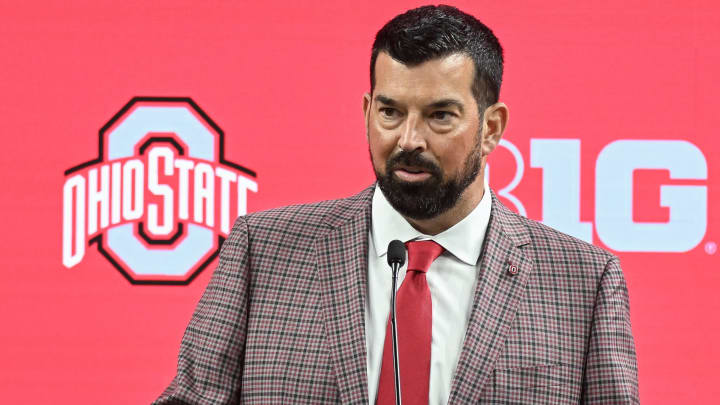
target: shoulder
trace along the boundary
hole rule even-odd
[[[612,282],[616,285],[624,285],[624,276],[618,257],[606,250],[534,220],[526,218],[500,205],[497,215],[505,218],[505,230],[513,229],[518,240],[522,240],[520,248],[524,256],[532,262],[531,279],[529,286],[540,294],[551,292],[561,301],[566,301],[567,305],[576,305],[580,302],[588,308],[592,307],[604,280]]]
[[[604,249],[553,228],[535,220],[529,219],[510,210],[496,200],[497,215],[501,218],[506,231],[522,241],[522,249],[534,262],[537,268],[551,268],[556,272],[563,269],[572,272],[592,273],[598,278],[611,262],[617,263],[618,259],[615,255]]]
[[[340,222],[350,219],[355,216],[366,214],[370,208],[374,184],[352,196],[340,199],[328,200],[305,204],[300,204],[280,207],[252,213],[238,218],[238,221],[244,222],[248,232],[252,235],[261,235],[276,234],[287,237],[292,235],[310,237],[331,229]]]
[[[532,241],[533,247],[544,251],[550,254],[562,252],[562,255],[566,255],[582,257],[605,263],[615,258],[615,255],[604,249],[553,228],[537,221],[517,215],[526,226],[530,233]]]

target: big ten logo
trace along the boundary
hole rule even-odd
[[[247,195],[258,190],[254,171],[224,159],[224,133],[190,98],[135,97],[99,130],[99,157],[68,169],[63,189],[63,210],[62,259],[64,266],[71,268],[81,262],[85,254],[86,245],[96,244],[98,251],[133,284],[188,284],[215,258],[236,217],[247,213]]]
[[[489,162],[486,173],[498,196],[522,215],[539,218],[543,223],[583,240],[593,243],[594,227],[601,242],[609,248],[621,252],[685,252],[697,247],[705,235],[708,221],[707,161],[701,150],[690,142],[683,140],[616,140],[606,145],[595,158],[594,171],[594,201],[582,197],[581,178],[582,170],[593,170],[585,158],[581,167],[581,139],[530,139],[529,168],[540,169],[539,179],[530,186],[531,192],[520,193],[517,188],[528,169],[525,160],[517,146],[508,140],[501,140],[498,156],[493,156],[491,164],[498,167],[492,171]],[[581,208],[594,207],[594,222],[581,220]],[[542,204],[529,215],[529,210],[535,209],[532,202],[538,200]]]

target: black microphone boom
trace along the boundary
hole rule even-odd
[[[392,271],[391,307],[391,322],[392,326],[394,378],[395,388],[396,405],[402,405],[401,395],[400,374],[396,318],[396,289],[398,270],[405,264],[406,256],[406,249],[404,243],[398,240],[394,240],[389,243],[387,251],[387,259]]]

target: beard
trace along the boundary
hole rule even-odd
[[[474,182],[480,172],[482,152],[479,139],[473,149],[466,158],[461,171],[454,177],[445,179],[441,168],[415,151],[401,151],[387,159],[385,174],[379,173],[373,161],[373,168],[380,188],[386,198],[393,208],[404,216],[419,220],[434,218],[454,207],[468,186]],[[422,168],[430,174],[429,179],[419,182],[408,182],[399,180],[392,172],[400,165],[412,166]]]

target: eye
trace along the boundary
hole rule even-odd
[[[383,107],[379,109],[380,114],[383,118],[392,119],[397,118],[399,114],[397,110],[393,108],[385,107]]]
[[[438,121],[444,122],[448,122],[452,118],[453,114],[447,111],[436,111],[432,113],[431,114],[431,118],[432,118]]]

